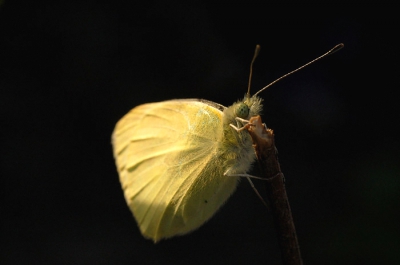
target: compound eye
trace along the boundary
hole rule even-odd
[[[249,111],[249,108],[247,104],[246,106],[246,104],[242,102],[241,104],[240,102],[236,108],[236,111],[235,112],[236,116],[240,118],[245,119],[248,117],[250,109]]]

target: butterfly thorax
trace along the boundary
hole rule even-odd
[[[223,154],[220,155],[224,158],[225,164],[224,168],[228,168],[230,174],[237,174],[246,173],[250,168],[255,159],[255,154],[252,146],[252,142],[251,138],[246,130],[240,131],[239,132],[230,126],[231,124],[239,128],[245,126],[242,122],[236,119],[238,117],[247,120],[251,117],[260,114],[262,107],[261,103],[262,99],[256,96],[250,97],[245,96],[243,100],[238,101],[223,111],[223,118],[224,136],[222,141],[220,150],[223,150]]]

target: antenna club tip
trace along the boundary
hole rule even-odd
[[[344,44],[342,43],[340,43],[338,44],[331,49],[331,51],[332,53],[338,51],[344,47]]]
[[[261,47],[259,44],[257,44],[255,49],[254,58],[257,57],[260,51]]]
[[[336,45],[335,48],[340,49],[344,47],[344,44],[342,43],[340,43]]]

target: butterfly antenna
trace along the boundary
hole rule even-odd
[[[261,46],[257,44],[255,50],[253,58],[250,65],[250,69],[249,80],[248,85],[247,98],[250,98],[250,91],[252,76],[252,70],[254,62],[258,55],[260,51]]]
[[[290,75],[298,71],[315,62],[321,59],[338,51],[344,47],[344,45],[345,44],[341,43],[339,44],[338,44],[328,51],[322,55],[309,62],[298,68],[282,76],[269,84],[258,91],[254,96],[258,95],[260,93],[277,82]],[[254,61],[254,58],[253,59]],[[249,83],[250,85],[250,82]]]

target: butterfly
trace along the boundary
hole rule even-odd
[[[227,107],[204,99],[178,99],[140,105],[130,111],[118,121],[112,135],[113,152],[124,196],[143,236],[157,242],[162,239],[189,233],[208,221],[228,199],[237,187],[241,174],[248,172],[256,158],[248,131],[232,129],[243,127],[246,121],[262,112],[262,100],[258,94],[277,81],[338,49],[337,45],[325,54],[274,81],[252,96],[247,92],[244,98]],[[250,79],[251,81],[252,65],[259,51],[258,45],[250,69]]]

